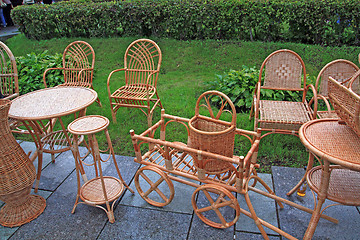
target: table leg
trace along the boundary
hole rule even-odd
[[[71,150],[74,158],[76,161],[77,157],[77,152],[74,148],[74,144],[73,146],[71,139],[68,134],[67,130],[61,118],[59,117],[58,119],[60,123],[65,136]],[[81,175],[84,181],[85,182],[89,181],[88,180],[82,164],[80,160],[79,166]]]
[[[322,173],[320,186],[319,190],[318,199],[315,209],[313,213],[308,227],[306,231],[303,239],[311,239],[314,233],[320,218],[321,209],[323,204],[324,203],[327,196],[328,186],[329,188],[330,172],[330,165],[328,161],[324,160],[323,170]]]

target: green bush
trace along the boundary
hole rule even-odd
[[[62,54],[49,55],[46,50],[45,52],[39,54],[31,53],[24,56],[16,57],[16,61],[18,69],[19,81],[19,89],[20,95],[33,91],[44,88],[43,77],[43,73],[47,68],[62,67]],[[57,70],[48,72],[46,80],[48,87],[52,87],[57,85],[63,82],[63,75],[62,71]]]
[[[259,71],[254,67],[250,68],[243,65],[241,70],[237,71],[236,70],[232,70],[222,75],[216,75],[216,80],[208,83],[210,88],[216,90],[220,91],[227,95],[231,99],[235,106],[238,112],[249,112],[251,108],[255,86],[259,79]],[[301,101],[301,93],[290,91],[276,91],[268,89],[262,89],[261,92],[261,99],[273,100],[284,101],[282,100],[295,101]]]
[[[99,1],[74,0],[72,1],[64,1],[49,5],[36,4],[16,7],[12,12],[13,19],[19,26],[19,30],[29,38],[38,40],[65,37],[91,37],[130,36],[163,37],[183,40],[200,39],[246,40],[299,42],[311,44],[338,45],[358,45],[360,38],[360,0],[304,0],[300,1],[292,0],[155,0]]]

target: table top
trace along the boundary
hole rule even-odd
[[[337,164],[353,170],[360,171],[360,137],[349,127],[345,124],[340,124],[337,119],[316,119],[318,120],[313,120],[306,123],[300,128],[299,133],[300,139],[304,145],[306,147],[313,153],[323,159],[335,164]]]
[[[12,101],[9,112],[9,117],[20,120],[41,120],[59,117],[74,113],[87,107],[93,103],[97,98],[97,94],[94,90],[82,87],[55,87],[53,88],[48,88],[35,91],[16,98]]]

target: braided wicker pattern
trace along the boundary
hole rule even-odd
[[[192,148],[219,154],[229,157],[233,157],[234,142],[236,126],[236,111],[234,106],[230,99],[223,93],[216,91],[209,91],[202,94],[198,99],[195,110],[195,116],[189,120],[189,125],[190,135],[188,145]],[[195,156],[193,156],[194,160],[194,165],[199,168],[204,170],[208,173],[220,173],[231,168],[231,164],[227,162],[214,159],[206,159],[208,158],[199,159]],[[218,96],[223,100],[218,113],[215,115],[211,107],[211,98],[214,96]],[[225,108],[227,107],[231,109],[232,122],[219,121],[220,117],[224,111],[230,112]],[[209,111],[210,117],[203,116],[199,114],[199,110],[200,106],[205,106]]]
[[[305,130],[305,134],[309,142],[318,149],[319,149],[323,152],[325,152],[335,158],[342,159],[346,159],[347,162],[351,162],[356,164],[360,164],[360,147],[353,147],[358,145],[355,144],[360,144],[360,139],[358,135],[347,126],[343,124],[339,124],[335,119],[334,121],[322,122],[322,124],[316,124],[308,126]],[[331,136],[331,138],[328,137]]]
[[[0,158],[0,195],[7,193],[12,193],[24,188],[28,186],[33,184],[35,177],[35,168],[34,166],[24,151],[16,141],[12,134],[8,125],[8,112],[11,104],[9,100],[0,100]]]
[[[275,52],[267,58],[265,65],[265,76],[263,86],[266,87],[285,89],[301,88],[301,76],[303,69],[301,61],[297,55],[292,53],[291,51],[280,50]]]
[[[90,180],[83,185],[80,190],[80,198],[85,202],[90,202],[96,204],[105,204],[106,202],[107,201],[111,202],[117,199],[121,194],[124,188],[124,186],[120,180],[116,178],[107,176],[103,176],[107,196],[107,200],[105,198],[101,182],[101,179],[98,177]]]
[[[328,191],[327,192],[327,199],[338,202],[347,205],[357,206],[360,205],[360,184],[359,186],[360,178],[360,173],[358,172],[347,169],[338,168],[338,166],[331,166],[331,172]],[[320,165],[310,170],[307,177],[311,188],[316,192],[319,192],[322,170]]]
[[[273,101],[267,100],[260,100],[260,118],[259,123],[260,121],[260,127],[270,129],[278,129],[278,128],[297,131],[303,123],[307,122],[307,121],[311,120],[310,115],[302,102]]]
[[[329,98],[338,116],[350,127],[360,136],[360,122],[359,118],[360,112],[360,97],[351,90],[343,86],[336,81],[330,77],[329,80]]]
[[[29,195],[35,178],[35,168],[27,155],[17,142],[11,133],[8,123],[8,113],[11,102],[8,100],[0,100],[0,200],[6,203],[0,212],[0,222],[3,226],[12,227],[19,226],[31,221],[42,213],[46,206],[45,199],[39,196]]]
[[[342,59],[338,59],[331,62],[325,65],[317,77],[315,88],[319,91],[318,93],[325,97],[329,96],[328,95],[328,80],[330,76],[334,79],[341,83],[346,82],[360,69],[355,64],[347,60]],[[356,89],[358,89],[358,82],[357,80]]]

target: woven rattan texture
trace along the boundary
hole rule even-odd
[[[299,102],[274,101],[267,100],[261,100],[260,102],[260,127],[264,128],[277,129],[279,128],[289,130],[298,130],[301,125],[306,122],[310,120],[310,116],[305,107],[303,103]],[[265,123],[261,121],[268,121]]]
[[[58,87],[54,88],[49,88],[33,92],[27,94],[17,98],[13,103],[11,108],[10,115],[15,118],[30,119],[45,119],[51,117],[56,117],[59,115],[64,115],[64,113],[71,113],[88,105],[94,101],[97,97],[94,91],[90,90],[86,88],[74,87]],[[29,108],[30,105],[33,108]]]
[[[322,122],[322,124],[312,124],[305,129],[305,134],[308,138],[309,143],[316,148],[321,150],[338,159],[357,164],[360,164],[360,148],[357,146],[360,146],[360,138],[352,129],[347,126],[343,124],[339,124],[338,121],[330,121],[326,122]]]
[[[276,88],[282,88],[286,89],[301,88],[301,75],[303,70],[301,62],[296,55],[289,52],[283,51],[279,51],[268,59],[265,66],[265,76],[263,86],[267,87]]]
[[[330,78],[329,81],[329,97],[332,104],[337,114],[342,120],[346,122],[348,126],[352,128],[359,136],[360,134],[360,96],[357,95],[349,89],[341,85],[334,80]]]
[[[86,202],[92,202],[96,204],[103,204],[105,203],[105,199],[100,178],[95,178],[90,180],[81,187],[80,194],[81,199]],[[105,187],[108,200],[110,202],[118,198],[122,192],[124,187],[122,183],[119,179],[112,177],[104,176]]]
[[[71,133],[80,135],[81,134],[86,134],[95,133],[104,130],[109,124],[109,122],[107,118],[100,116],[85,116],[77,119],[70,124],[69,123],[68,129]]]
[[[235,136],[235,128],[229,125],[225,125],[220,123],[205,119],[198,118],[194,118],[191,123],[195,129],[205,132],[201,133],[194,131],[190,128],[190,138],[188,145],[192,148],[219,154],[229,157],[233,157],[234,142]],[[213,159],[209,160],[209,159],[204,161],[205,165],[201,167],[207,171],[212,173],[221,172],[229,168],[229,162],[221,161]],[[198,161],[194,161],[195,166],[199,167]],[[219,133],[225,130],[230,130],[224,133]],[[220,134],[207,134],[210,133],[216,133]],[[193,159],[197,160],[196,155]]]
[[[360,69],[353,63],[349,61],[340,59],[331,62],[325,66],[324,67],[320,72],[318,77],[317,78],[316,87],[319,87],[318,92],[320,94],[323,96],[327,97],[328,95],[328,80],[330,76],[339,82],[342,83],[350,79],[356,72],[356,71]],[[357,90],[358,88],[358,81],[356,81],[356,85],[354,86]]]
[[[7,193],[12,193],[24,188],[32,184],[35,178],[35,168],[29,158],[24,151],[16,141],[12,134],[8,125],[8,113],[10,106],[10,100],[0,100],[0,195]]]
[[[324,111],[318,111],[317,114],[319,118],[338,118],[337,114],[335,113],[337,112],[331,111],[332,112]]]
[[[352,171],[348,169],[332,168],[331,172],[327,198],[334,201],[344,204],[353,205],[360,205],[360,184],[359,186],[360,178],[360,172]],[[319,192],[321,177],[322,172],[321,167],[316,167],[309,172],[308,179],[315,188],[314,188],[316,192]]]

